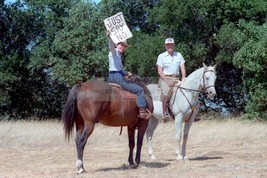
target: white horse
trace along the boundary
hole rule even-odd
[[[199,101],[198,97],[201,92],[205,92],[209,99],[213,99],[216,94],[215,86],[216,76],[216,65],[207,67],[204,63],[203,67],[195,71],[189,75],[186,79],[173,93],[170,100],[170,109],[175,117],[176,139],[177,143],[176,152],[176,160],[183,160],[187,159],[186,152],[186,145],[188,137],[189,130],[199,109]],[[160,100],[160,91],[158,88],[157,84],[150,84],[146,87],[150,90],[153,97],[154,110],[153,115],[150,120],[146,133],[148,146],[148,152],[151,159],[157,159],[153,153],[152,142],[153,133],[157,126],[163,115],[162,110],[162,104]],[[182,124],[183,120],[185,123],[184,125],[182,151],[180,145],[181,140],[182,136]]]

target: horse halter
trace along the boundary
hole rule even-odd
[[[207,89],[212,87],[216,88],[215,87],[214,83],[213,85],[206,86],[205,81],[205,73],[207,72],[211,72],[215,73],[214,70],[204,70],[202,78],[203,78],[203,90],[206,95],[207,93]]]

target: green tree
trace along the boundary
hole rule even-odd
[[[132,73],[137,74],[143,77],[157,77],[157,72],[156,65],[157,55],[163,51],[164,47],[163,43],[164,39],[163,39],[159,36],[160,37],[155,37],[139,32],[134,32],[133,34],[133,38],[129,40],[130,46],[128,50],[126,52],[126,56],[125,65],[126,69],[131,71]]]
[[[158,24],[148,23],[149,10],[153,9],[160,1],[161,0],[154,0],[150,1],[144,0],[102,0],[100,4],[101,14],[106,18],[119,12],[122,12],[129,28],[134,31],[136,30],[145,33],[150,34],[156,31],[157,25]]]
[[[261,117],[267,119],[266,112],[267,107],[265,98],[267,97],[265,88],[266,88],[266,77],[262,77],[266,75],[266,63],[267,59],[266,54],[266,26],[267,2],[263,1],[258,1],[253,4],[250,2],[240,1],[238,4],[231,4],[229,3],[224,6],[229,8],[224,19],[225,24],[221,26],[219,32],[214,36],[215,44],[219,46],[220,50],[216,58],[217,62],[225,61],[234,65],[242,70],[241,77],[243,87],[236,90],[243,94],[245,99],[248,93],[248,99],[246,99],[246,105],[245,110],[250,118],[256,118]],[[229,9],[235,10],[238,8],[238,13],[234,15]],[[239,19],[235,16],[238,14]],[[242,2],[243,5],[239,4]]]
[[[78,81],[85,81],[95,77],[100,77],[104,76],[108,73],[107,46],[107,39],[105,33],[103,19],[100,14],[96,6],[92,4],[88,3],[79,3],[68,11],[69,15],[64,19],[63,24],[63,29],[57,32],[57,33],[51,47],[51,55],[48,59],[52,66],[53,77],[67,83],[72,86],[74,84]]]
[[[39,23],[38,30],[39,28],[39,32],[35,40],[32,45],[31,52],[30,61],[28,65],[28,69],[30,69],[31,73],[30,83],[33,87],[32,92],[32,96],[33,100],[32,105],[33,115],[43,118],[56,117],[60,117],[61,113],[65,100],[68,90],[66,84],[67,83],[57,79],[60,77],[55,77],[51,74],[53,74],[52,67],[56,64],[50,60],[54,55],[54,48],[53,44],[55,40],[57,33],[64,28],[64,21],[69,15],[68,10],[81,1],[75,0],[66,1],[64,0],[52,0],[46,1],[40,0],[36,1],[29,0],[27,3],[28,10],[29,10],[35,13],[38,19],[36,19]]]
[[[68,10],[80,1],[78,0],[68,0],[70,1],[62,0],[26,0],[27,4],[28,10],[34,12],[38,18],[35,20],[39,22],[38,29],[39,33],[35,40],[32,47],[31,54],[31,61],[29,67],[32,71],[39,68],[52,66],[49,60],[50,55],[51,57],[52,44],[58,31],[62,30],[64,28],[63,23],[64,18],[68,18]]]
[[[30,93],[31,86],[29,86],[27,82],[29,77],[29,71],[27,67],[29,60],[30,49],[31,43],[38,31],[35,27],[36,23],[35,19],[35,15],[29,11],[25,11],[23,5],[19,1],[13,4],[9,5],[5,5],[3,0],[1,2],[1,16],[0,23],[1,27],[0,56],[1,57],[0,64],[0,76],[1,74],[0,84],[1,88],[0,91],[1,105],[5,108],[4,110],[2,106],[2,112],[7,112],[11,113],[15,111],[14,113],[20,113],[20,115],[25,114],[29,111],[28,106],[31,101],[31,91]]]
[[[246,36],[246,39],[241,47],[235,54],[233,58],[233,63],[237,66],[243,69],[243,81],[248,91],[250,97],[245,110],[249,113],[249,118],[254,118],[261,117],[267,119],[267,90],[266,92],[267,84],[267,80],[265,76],[267,75],[267,43],[266,39],[267,33],[267,23],[262,25],[258,25],[252,22],[247,22],[249,23],[243,22],[245,23],[241,23],[239,29],[244,36]]]
[[[49,109],[51,114],[46,114],[46,116],[50,116],[54,111],[54,116],[59,116],[61,109],[55,111],[57,106],[62,104],[57,98],[56,93],[62,91],[62,87],[57,88],[58,85],[55,80],[51,82],[47,73],[44,72],[49,70],[49,63],[46,62],[46,56],[50,50],[50,45],[53,38],[56,33],[61,27],[60,17],[65,15],[64,11],[71,6],[69,1],[51,1],[23,1],[23,4],[19,1],[7,6],[1,0],[1,43],[0,61],[1,75],[2,77],[0,81],[1,89],[0,93],[1,97],[2,112],[7,112],[16,116],[21,117],[34,115],[39,116],[44,116],[40,113],[46,113]],[[33,51],[35,51],[40,44],[41,49],[38,55],[41,62],[33,62]],[[53,86],[55,90],[49,93],[49,92]],[[55,93],[54,98],[51,97],[51,93]],[[41,64],[41,63],[46,65],[33,65],[36,64]]]

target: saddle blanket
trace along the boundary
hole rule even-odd
[[[123,89],[120,85],[113,83],[109,83],[110,86],[119,93],[120,96],[124,99],[135,99],[136,97],[136,95]]]

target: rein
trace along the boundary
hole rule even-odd
[[[181,88],[181,92],[186,99],[189,104],[191,109],[191,113],[188,119],[184,121],[187,122],[191,119],[191,118],[195,110],[200,108],[201,106],[200,104],[197,108],[198,102],[196,106],[193,106],[190,102],[189,100],[184,93],[183,90],[186,90],[187,92],[189,91],[202,93],[207,94],[205,91],[209,88],[211,87],[215,87],[214,85],[210,85],[206,87],[205,84],[205,79],[204,74],[207,72],[215,72],[212,70],[207,70],[205,71],[204,71],[202,76],[203,80],[203,84],[204,86],[202,90],[198,90],[192,89],[181,87],[179,86],[175,92],[174,100],[173,100],[172,104],[169,105],[169,107],[173,105],[175,101],[176,96],[179,88],[180,90]],[[171,87],[174,88],[174,86]]]
[[[190,106],[191,110],[191,112],[189,117],[186,121],[185,119],[185,122],[188,122],[191,118],[195,110],[200,108],[201,105],[200,104],[197,108],[198,102],[196,106],[193,106],[188,99],[184,93],[182,89],[181,92],[186,99]]]

